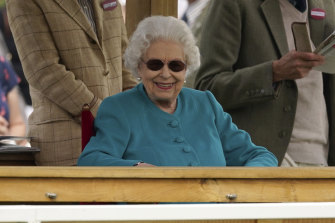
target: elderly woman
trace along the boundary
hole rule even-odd
[[[224,112],[220,105],[209,91],[203,92],[183,87],[186,71],[195,69],[200,65],[199,52],[192,35],[186,24],[182,21],[172,17],[154,16],[145,19],[139,24],[131,39],[124,56],[125,64],[135,76],[142,80],[135,88],[105,99],[99,108],[95,122],[96,136],[92,137],[78,160],[78,165],[89,166],[225,166],[277,166],[277,160],[273,154],[263,147],[254,145],[246,132],[237,128],[232,122],[230,115]]]

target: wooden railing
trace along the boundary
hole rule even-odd
[[[194,167],[149,167],[145,168],[133,167],[19,167],[0,167],[0,202],[105,202],[335,202],[335,168],[331,167],[323,168],[259,168],[238,167],[234,168]]]
[[[1,213],[19,213],[15,215],[7,214],[6,222],[23,221],[30,216],[24,213],[29,213],[35,218],[64,221],[71,219],[83,220],[102,219],[116,220],[134,219],[140,222],[151,222],[155,219],[163,219],[165,223],[180,216],[180,222],[284,222],[335,222],[335,168],[331,167],[323,168],[284,168],[280,167],[268,168],[228,167],[217,168],[213,167],[35,167],[23,166],[11,167],[0,167],[0,223],[2,220]],[[176,204],[180,202],[205,203],[207,204]],[[175,203],[171,205],[157,205],[166,202]],[[125,201],[128,205],[115,205]],[[91,214],[97,217],[85,217]],[[35,220],[32,222],[43,222]]]

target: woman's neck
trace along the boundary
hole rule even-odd
[[[162,110],[167,113],[172,114],[174,113],[177,107],[177,99],[172,102],[168,101],[156,101],[154,102],[156,106]]]

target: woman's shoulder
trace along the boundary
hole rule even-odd
[[[206,91],[202,91],[191,88],[185,87],[184,88],[183,86],[182,91],[185,95],[193,96],[197,96],[204,95]]]
[[[131,99],[131,98],[136,96],[138,92],[137,93],[138,89],[138,86],[134,86],[136,87],[130,89],[113,95],[105,98],[104,101],[117,101],[125,99]]]
[[[182,89],[182,93],[186,96],[185,97],[197,99],[199,100],[203,100],[205,98],[210,99],[214,97],[212,93],[210,91],[206,90],[207,91],[202,91],[190,88],[185,87]]]
[[[138,101],[138,97],[137,86],[133,88],[116,94],[111,96],[109,96],[104,99],[103,100],[101,105],[100,106],[121,106],[125,105],[130,106],[128,105],[132,103],[132,101]]]
[[[222,109],[221,105],[219,103],[211,92],[207,90],[206,91],[202,91],[189,88],[183,88],[182,93],[183,101],[185,101],[185,105],[189,107],[195,107],[200,110],[202,109],[205,110],[211,111],[215,110]]]

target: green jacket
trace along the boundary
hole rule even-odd
[[[275,0],[214,0],[211,4],[208,14],[204,22],[200,48],[202,59],[202,64],[196,77],[195,88],[203,90],[210,90],[221,104],[226,112],[230,113],[238,127],[249,132],[255,144],[264,146],[274,153],[281,163],[290,140],[293,127],[297,102],[297,87],[295,81],[289,80],[282,81],[275,87],[272,83],[272,61],[279,58],[288,52],[288,48],[279,2]],[[308,0],[308,15],[312,41],[316,46],[335,30],[335,2],[327,0]],[[335,165],[335,143],[334,139],[335,121],[335,97],[335,77],[328,74],[323,74],[324,84],[324,92],[327,105],[329,124],[329,141],[330,147],[328,165]],[[325,9],[326,15],[324,19],[318,20],[311,18],[310,11],[315,8]]]

